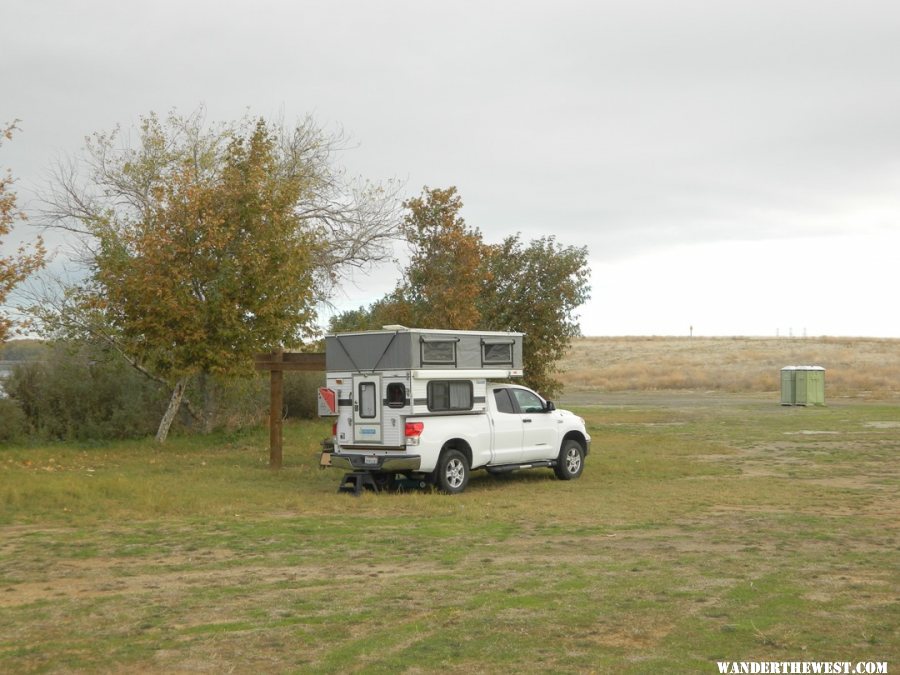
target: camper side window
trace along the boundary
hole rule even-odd
[[[423,364],[434,364],[455,365],[456,361],[456,340],[425,339],[423,338],[421,342],[421,360]]]
[[[513,343],[509,341],[498,342],[484,341],[482,345],[482,364],[495,364],[512,365],[513,361]]]
[[[427,403],[429,411],[433,412],[454,411],[465,411],[473,409],[473,384],[469,381],[442,381],[434,380],[427,383]]]

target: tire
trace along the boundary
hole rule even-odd
[[[558,479],[563,480],[570,480],[577,479],[583,471],[584,467],[584,459],[585,455],[583,446],[577,440],[569,439],[564,442],[560,451],[554,471]]]
[[[441,491],[447,494],[458,494],[463,492],[468,482],[470,470],[466,457],[459,451],[455,449],[447,449],[441,454],[436,471],[436,484]]]

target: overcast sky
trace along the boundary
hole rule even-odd
[[[584,334],[738,335],[900,335],[900,2],[645,1],[589,2],[270,1],[3,0],[0,5],[0,122],[20,119],[21,132],[0,150],[0,166],[12,169],[26,209],[58,158],[79,153],[85,134],[135,124],[141,114],[206,107],[209,120],[233,120],[246,112],[293,121],[310,113],[326,129],[342,129],[354,141],[337,159],[352,174],[374,180],[401,179],[409,196],[429,187],[456,185],[465,204],[462,216],[491,242],[518,231],[528,238],[553,233],[562,244],[588,245],[593,273],[593,300],[581,310]],[[396,270],[381,268],[336,299],[344,308],[369,303],[394,286]]]

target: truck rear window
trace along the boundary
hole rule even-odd
[[[427,390],[427,403],[429,411],[433,412],[450,411],[460,411],[473,410],[473,386],[471,381],[441,380],[428,381]]]
[[[506,389],[495,389],[494,393],[497,410],[502,413],[512,414],[516,413],[514,406]]]

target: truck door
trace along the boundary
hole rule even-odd
[[[488,395],[493,397],[495,411],[492,416],[493,432],[493,441],[492,464],[516,464],[523,460],[523,446],[524,434],[522,418],[519,414],[506,388],[495,388]]]
[[[382,411],[381,378],[377,375],[353,375],[354,396],[353,429],[353,443],[358,444],[382,444]]]
[[[558,455],[559,449],[558,435],[559,431],[559,414],[552,412],[545,412],[545,402],[534,393],[526,389],[510,388],[509,392],[513,397],[518,405],[523,431],[522,453],[524,461],[543,459],[553,459]]]

